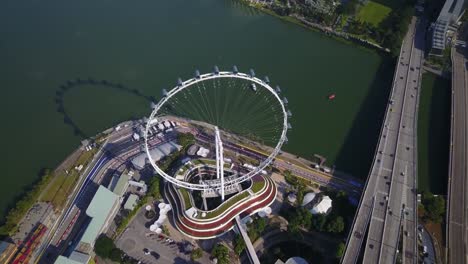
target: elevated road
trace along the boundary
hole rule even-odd
[[[424,32],[419,31],[424,28],[414,17],[402,44],[391,92],[373,163],[366,184],[348,239],[345,253],[342,259],[342,263],[358,263],[363,243],[366,239],[362,263],[395,263],[397,259],[398,246],[402,237],[403,258],[402,263],[416,263],[417,258],[416,247],[416,195],[415,190],[417,173],[416,166],[417,160],[416,135],[417,114],[420,80],[420,73],[423,51]]]
[[[447,234],[447,243],[448,251],[447,259],[449,264],[464,263],[468,263],[467,251],[467,230],[468,226],[467,221],[467,178],[467,156],[466,152],[467,146],[467,103],[468,99],[467,94],[467,73],[466,66],[467,62],[464,49],[454,47],[452,50],[452,108],[451,140],[448,191]]]

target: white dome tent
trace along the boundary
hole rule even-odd
[[[328,196],[323,196],[320,202],[312,208],[310,212],[313,214],[326,214],[331,210],[332,206],[332,201],[330,197]]]

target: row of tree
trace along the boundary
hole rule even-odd
[[[420,209],[422,210],[422,220],[425,222],[429,222],[440,223],[443,221],[445,214],[445,201],[443,197],[439,195],[436,196],[429,192],[426,191],[422,193]]]
[[[102,258],[107,259],[109,259],[115,262],[122,263],[124,262],[122,261],[123,255],[123,251],[115,246],[114,241],[110,238],[103,234],[96,240],[94,247],[94,250],[96,254]]]
[[[52,178],[52,173],[50,169],[44,169],[41,173],[40,179],[30,190],[25,193],[22,197],[8,213],[5,218],[4,222],[0,228],[0,237],[9,236],[13,234],[17,231],[18,224],[26,214],[28,211],[37,201],[42,192],[47,186]]]
[[[333,214],[328,215],[322,214],[312,215],[308,209],[301,207],[297,207],[286,215],[288,222],[288,231],[296,234],[300,233],[301,229],[309,230],[313,230],[321,232],[337,233],[338,234],[343,232],[345,228],[345,223],[343,217]]]
[[[211,254],[213,257],[217,259],[217,263],[220,264],[229,264],[231,261],[229,255],[229,250],[226,246],[221,243],[217,243],[213,248]]]

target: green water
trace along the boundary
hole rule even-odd
[[[0,82],[2,94],[0,109],[2,128],[0,136],[2,151],[1,157],[0,212],[5,210],[37,176],[41,167],[54,167],[79,145],[81,137],[76,132],[86,135],[92,135],[120,121],[149,114],[149,105],[144,96],[159,96],[161,89],[175,84],[177,77],[189,78],[197,67],[202,72],[211,71],[213,64],[225,69],[234,64],[244,71],[253,66],[259,76],[268,75],[273,84],[281,84],[294,115],[291,121],[293,127],[286,150],[308,158],[317,153],[327,156],[329,165],[336,164],[338,168],[361,177],[366,177],[371,161],[392,76],[393,66],[374,52],[334,40],[228,0],[158,1],[89,0],[71,1],[6,0],[0,6]],[[102,80],[120,84],[132,92],[105,85],[79,85],[63,93],[61,86],[76,78]],[[337,93],[333,102],[326,99],[330,93]],[[65,119],[61,104],[69,117]]]
[[[450,80],[443,79],[432,74],[424,74],[422,80],[422,87],[418,118],[418,187],[421,191],[425,190],[437,194],[446,194],[447,190],[447,181],[449,154],[450,130],[450,108],[451,92]]]

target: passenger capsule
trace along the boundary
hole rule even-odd
[[[275,91],[276,89],[276,93],[279,93],[277,94],[281,93],[281,89],[279,85],[277,85]]]
[[[196,79],[200,79],[200,73],[198,69],[195,71],[195,77]]]
[[[233,68],[233,72],[234,74],[238,74],[238,69],[236,65],[234,65]]]
[[[286,104],[288,104],[288,101],[286,97],[283,98],[283,103]]]
[[[252,69],[250,69],[250,77],[255,77],[255,71]]]
[[[289,109],[287,112],[287,116],[290,117],[292,116],[292,113]]]
[[[162,92],[162,94],[164,97],[168,95],[168,91],[165,89],[163,89]]]
[[[218,75],[219,74],[219,70],[218,66],[215,65],[214,68],[214,74]]]
[[[268,75],[267,77],[266,75],[264,79],[265,83],[269,84],[270,82]]]
[[[292,127],[290,123],[289,124],[288,122],[287,127],[289,130],[293,128]]]
[[[178,86],[182,86],[183,82],[181,78],[178,78],[177,83]]]

